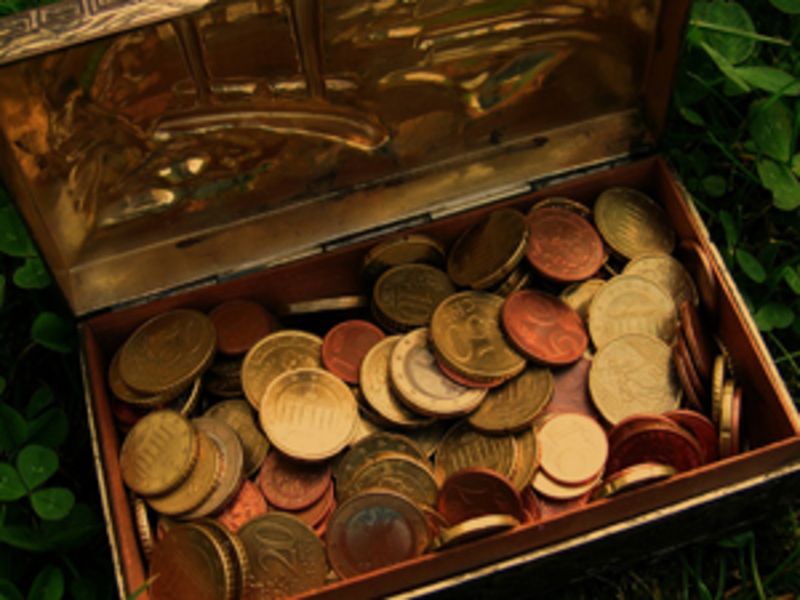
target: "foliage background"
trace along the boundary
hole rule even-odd
[[[689,188],[751,309],[795,398],[800,390],[800,150],[797,145],[800,124],[800,0],[696,1],[663,147]],[[94,475],[79,374],[74,321],[59,296],[5,190],[0,188],[0,517],[0,599],[107,598],[115,593]],[[740,598],[793,597],[800,589],[800,534],[796,499],[791,506],[764,507],[762,518],[749,529],[687,549],[668,558],[595,577],[562,590],[564,597],[597,598]],[[0,0],[0,16],[34,6],[34,0]]]

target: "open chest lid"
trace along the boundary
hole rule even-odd
[[[653,144],[663,126],[689,0],[226,0],[66,0],[0,20],[0,171],[67,300],[79,315],[308,255],[377,233],[433,219],[530,188],[535,180],[612,160]]]

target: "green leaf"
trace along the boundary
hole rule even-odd
[[[796,209],[800,204],[800,183],[797,178],[787,166],[767,158],[758,161],[757,170],[762,183],[773,195],[773,203],[776,208],[788,211]]]
[[[27,491],[16,470],[13,466],[7,463],[0,463],[0,502],[8,502],[16,500],[25,496]]]
[[[58,455],[52,449],[39,445],[31,444],[22,449],[17,457],[16,464],[19,473],[29,490],[33,490],[39,487],[51,477],[58,469],[59,463]]]
[[[800,177],[800,153],[796,153],[792,159],[791,163],[791,167],[793,172],[796,176]]]
[[[755,315],[755,320],[760,330],[767,332],[776,329],[783,329],[791,326],[795,319],[795,315],[791,308],[778,302],[769,302],[760,308]]]
[[[784,273],[784,279],[789,286],[795,294],[800,295],[800,275],[796,269],[791,267],[786,267]]]
[[[0,597],[4,600],[25,600],[22,594],[16,586],[10,581],[6,579],[0,579]]]
[[[59,600],[63,597],[65,585],[62,570],[52,565],[47,565],[35,578],[28,594],[28,600]]]
[[[684,106],[681,106],[679,109],[680,114],[685,120],[691,124],[698,126],[705,126],[705,120],[698,113],[691,109]]]
[[[800,95],[800,80],[788,73],[778,68],[767,66],[747,66],[743,67],[736,67],[736,74],[754,88],[760,89],[773,94],[778,94],[788,96],[795,96]]]
[[[73,324],[54,313],[50,312],[42,312],[37,315],[32,325],[31,334],[34,341],[47,348],[60,353],[68,353],[72,352],[75,346],[75,329]]]
[[[69,432],[69,421],[65,412],[61,407],[53,407],[30,421],[28,441],[32,443],[37,443],[55,449],[62,445],[67,439]]]
[[[26,416],[28,419],[32,419],[42,412],[46,408],[52,404],[54,400],[54,395],[52,389],[47,385],[42,385],[35,391],[27,405],[25,411]]]
[[[31,503],[35,511],[42,519],[55,521],[66,517],[74,505],[75,501],[74,495],[69,489],[61,487],[52,487],[38,490],[32,493],[30,497]]]
[[[719,211],[718,215],[725,235],[726,243],[728,248],[734,248],[738,243],[740,235],[740,231],[738,226],[732,215],[725,209]]]
[[[692,8],[692,33],[700,43],[706,43],[733,65],[741,63],[751,56],[755,49],[756,43],[752,37],[755,32],[753,21],[747,11],[740,4],[733,2],[695,2]],[[718,31],[713,28],[719,28],[727,31]]]
[[[28,436],[28,424],[21,414],[15,409],[6,403],[0,402],[0,451],[10,454],[16,451],[26,440]]]
[[[788,14],[800,14],[800,0],[770,0],[770,2],[773,6],[779,10]]]
[[[725,179],[718,175],[711,175],[704,178],[702,182],[703,188],[710,197],[715,198],[720,198],[727,192],[727,184]]]
[[[50,285],[51,280],[42,260],[37,257],[26,259],[24,264],[15,270],[13,277],[14,284],[21,289],[44,289]]]
[[[751,106],[749,120],[749,130],[760,151],[777,161],[785,163],[790,160],[793,140],[793,114],[783,101],[762,100],[754,102]]]
[[[734,95],[750,91],[750,86],[738,74],[733,64],[717,51],[706,43],[701,43],[699,47],[703,48],[722,73],[728,78],[727,84],[730,84],[730,89],[726,88],[725,93],[729,95]]]
[[[750,530],[725,538],[717,542],[717,545],[722,548],[733,549],[739,549],[746,548],[754,539],[754,533]]]
[[[767,275],[765,269],[757,258],[749,252],[743,249],[738,249],[736,252],[736,258],[739,265],[747,276],[757,283],[763,283],[766,279]]]
[[[0,206],[0,252],[16,257],[26,257],[35,255],[36,251],[25,226],[14,207],[9,204]]]
[[[100,521],[91,509],[85,503],[76,503],[73,509],[66,518],[60,521],[44,521],[35,528],[28,525],[16,524],[0,525],[0,542],[17,549],[32,552],[58,551],[63,552],[76,549],[86,545],[102,533],[103,529]]]

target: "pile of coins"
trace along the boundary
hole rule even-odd
[[[143,549],[150,559],[154,598],[172,598],[188,592],[198,598],[281,598],[527,523],[535,522],[739,452],[742,394],[726,352],[704,328],[695,280],[672,254],[676,241],[663,209],[644,193],[622,187],[603,191],[592,208],[568,198],[550,198],[533,205],[527,214],[501,207],[462,233],[450,248],[425,235],[411,234],[373,246],[363,260],[365,295],[316,299],[275,308],[283,323],[255,301],[230,299],[206,314],[185,308],[160,315],[140,326],[112,357],[108,375],[115,417],[127,434],[120,452],[120,471],[131,493]]]

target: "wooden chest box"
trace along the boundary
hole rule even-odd
[[[526,209],[539,199],[562,195],[590,205],[603,189],[626,185],[646,192],[662,204],[679,239],[697,241],[703,252],[696,257],[709,325],[730,353],[744,391],[744,452],[636,491],[471,543],[321,588],[311,594],[356,597],[425,593],[528,564],[552,571],[600,546],[619,557],[644,544],[650,550],[685,542],[687,527],[699,537],[749,516],[754,503],[796,485],[800,464],[800,421],[793,403],[732,280],[689,199],[667,164],[652,152],[665,117],[689,2],[583,0],[567,3],[544,1],[432,0],[372,2],[365,0],[235,0],[224,2],[74,0],[0,20],[0,168],[52,272],[81,323],[84,380],[98,476],[121,598],[141,586],[147,576],[119,466],[120,433],[115,428],[105,376],[111,355],[137,325],[167,309],[189,307],[206,311],[226,299],[251,298],[271,307],[317,298],[364,293],[358,270],[369,248],[399,232],[427,233],[449,246],[463,230],[500,206]]]

